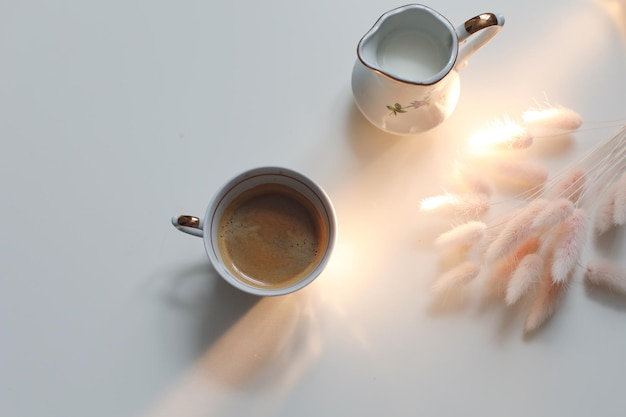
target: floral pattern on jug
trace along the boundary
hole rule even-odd
[[[394,116],[400,113],[405,113],[411,109],[418,109],[421,107],[430,105],[430,96],[426,96],[423,100],[416,100],[412,102],[407,106],[403,106],[397,102],[392,106],[390,105],[386,105],[387,109],[389,109]]]

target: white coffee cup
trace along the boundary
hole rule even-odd
[[[320,275],[327,264],[333,249],[337,233],[337,223],[335,211],[330,199],[322,188],[305,175],[289,169],[277,167],[261,167],[244,172],[226,183],[213,197],[203,218],[187,215],[173,216],[172,223],[180,231],[203,238],[206,252],[214,268],[228,282],[240,290],[260,296],[273,296],[287,294],[305,287]]]

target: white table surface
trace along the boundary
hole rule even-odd
[[[523,310],[484,305],[473,296],[452,307],[434,305],[430,288],[439,271],[432,238],[446,229],[417,210],[421,199],[440,192],[441,182],[453,160],[459,140],[506,114],[514,116],[546,98],[578,111],[586,122],[626,118],[626,2],[620,0],[441,1],[429,3],[457,25],[479,12],[502,12],[508,21],[500,34],[473,58],[462,74],[462,93],[456,112],[446,123],[425,134],[404,138],[387,135],[366,123],[352,102],[350,80],[357,42],[383,12],[405,3],[368,0],[268,1],[79,1],[3,0],[0,9],[0,415],[5,416],[424,416],[622,416],[626,363],[626,297],[587,289],[577,277],[553,319],[533,337],[523,336]],[[285,297],[259,299],[237,291],[217,277],[206,258],[201,240],[178,232],[169,224],[172,214],[202,214],[213,192],[224,182],[247,168],[279,164],[308,174],[327,190],[336,207],[340,229],[336,250],[326,271],[306,289]],[[557,154],[537,156],[555,171],[611,132],[587,130],[576,136],[571,147]],[[619,232],[610,252],[618,262],[625,248]]]

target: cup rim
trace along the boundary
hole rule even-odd
[[[328,195],[321,186],[309,177],[292,169],[275,166],[264,166],[243,171],[228,181],[215,193],[208,206],[204,217],[203,230],[203,239],[206,253],[218,274],[233,286],[248,293],[260,296],[276,296],[289,294],[303,288],[315,280],[325,268],[333,251],[337,235],[337,222],[335,209]],[[220,260],[217,251],[212,242],[212,226],[216,208],[220,205],[221,201],[227,196],[230,190],[243,182],[262,175],[273,175],[284,176],[299,182],[311,190],[317,197],[325,212],[325,218],[328,222],[328,235],[324,253],[319,262],[311,272],[303,279],[294,284],[281,288],[264,288],[256,287],[246,283],[234,276]]]

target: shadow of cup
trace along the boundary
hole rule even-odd
[[[234,387],[243,386],[265,367],[279,351],[283,350],[293,334],[300,319],[303,303],[306,303],[306,293],[302,291],[280,297],[260,297],[240,291],[223,280],[209,263],[184,268],[172,277],[164,293],[165,300],[179,310],[186,310],[198,322],[199,328],[197,333],[198,342],[195,348],[200,350],[197,365],[206,375],[217,382]]]
[[[299,294],[293,294],[287,296],[267,298],[263,298],[229,328],[205,353],[197,365],[206,375],[217,382],[232,387],[241,387],[252,381],[255,377],[261,373],[289,343],[298,323],[300,316],[300,306],[297,299]]]
[[[151,417],[191,417],[212,415],[221,411],[236,409],[238,405],[236,394],[244,392],[251,394],[259,392],[263,395],[257,407],[270,409],[280,403],[279,399],[286,395],[319,353],[319,341],[311,320],[307,320],[307,298],[305,290],[284,296],[261,298],[225,330],[205,351],[185,374],[143,415]]]

